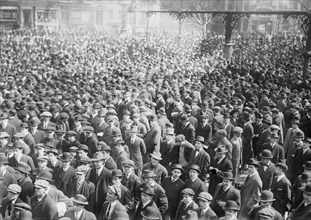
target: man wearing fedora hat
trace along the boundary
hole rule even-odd
[[[99,214],[98,220],[113,220],[112,217],[115,213],[124,211],[126,212],[127,210],[122,204],[119,200],[121,195],[121,193],[119,189],[114,186],[109,186],[108,189],[106,197],[106,202],[104,202],[103,207],[102,205],[100,216]]]
[[[310,183],[306,185],[303,190],[303,197],[304,199],[302,203],[294,210],[289,214],[288,219],[289,220],[303,220],[310,219],[311,217],[311,183]]]
[[[86,206],[88,205],[88,201],[85,196],[81,194],[77,194],[72,198],[73,204],[73,209],[66,212],[64,216],[67,217],[68,217],[73,220],[96,220],[96,219],[95,215],[91,212],[86,210],[85,207]]]
[[[189,160],[189,164],[194,164],[198,165],[201,171],[200,175],[200,179],[205,180],[207,172],[207,168],[210,164],[211,161],[210,158],[209,154],[205,151],[204,147],[206,147],[205,145],[204,138],[201,136],[197,136],[194,143],[195,149],[192,150],[190,154]]]
[[[138,176],[139,175],[141,174],[141,170],[143,166],[143,155],[147,154],[146,153],[146,148],[144,140],[140,137],[137,136],[138,131],[138,127],[136,126],[132,126],[130,132],[130,137],[124,139],[127,145],[129,148],[129,154],[130,158],[135,164],[135,172]]]
[[[241,199],[241,204],[240,209],[239,218],[244,219],[248,219],[248,215],[252,209],[256,206],[259,200],[260,194],[262,190],[262,182],[257,170],[258,169],[260,165],[258,161],[253,158],[252,158],[247,162],[249,173],[244,183],[241,187],[240,191]]]
[[[20,199],[24,202],[28,204],[30,204],[30,199],[33,193],[33,185],[32,181],[29,176],[30,172],[30,168],[27,163],[21,162],[16,166],[18,167],[14,167],[15,171],[15,175],[17,179],[18,183],[21,187],[22,190],[19,196]]]
[[[137,136],[141,138],[144,138],[147,133],[147,128],[145,124],[140,121],[142,117],[141,118],[141,114],[137,113],[134,113],[132,116],[133,122],[132,126],[136,126],[138,131]],[[164,120],[165,120],[165,117],[161,118]]]
[[[158,213],[158,210],[155,208],[151,206],[149,207],[147,207],[143,212],[142,210],[141,214],[143,218],[143,220],[160,220],[161,218]]]
[[[279,136],[278,134],[272,133],[270,137],[270,141],[269,142],[264,144],[262,147],[263,150],[270,150],[272,153],[273,158],[271,159],[272,163],[274,163],[275,164],[284,160],[284,151],[283,147],[282,147],[277,143]]]
[[[150,154],[150,162],[147,163],[143,165],[142,172],[143,172],[146,170],[153,170],[155,174],[156,175],[155,180],[158,184],[161,184],[162,180],[168,175],[168,173],[167,169],[160,164],[161,159],[162,161],[161,153],[156,151]]]
[[[212,160],[210,165],[208,169],[210,173],[210,176],[209,193],[211,193],[215,192],[215,190],[218,184],[222,182],[222,178],[221,177],[224,171],[225,172],[232,172],[233,170],[232,163],[226,157],[227,152],[226,146],[222,145],[221,145],[215,149],[216,155]]]
[[[186,114],[182,114],[180,117],[180,126],[178,131],[177,129],[177,134],[183,134],[188,142],[193,143],[195,139],[195,130],[194,126],[190,123],[189,118]]]
[[[274,164],[271,161],[272,157],[273,158],[272,154],[270,150],[263,150],[261,154],[259,156],[261,157],[261,161],[259,162],[260,166],[258,169],[258,173],[262,181],[263,185],[263,190],[267,190],[270,188],[273,178],[276,169]]]
[[[36,180],[34,184],[35,190],[34,195],[31,199],[31,203],[33,218],[35,220],[39,220],[43,219],[50,220],[57,220],[58,218],[58,214],[56,202],[47,194],[47,189],[49,185],[47,181],[45,180]]]
[[[307,137],[305,137],[305,139],[301,148],[297,148],[295,152],[294,156],[292,160],[292,164],[288,164],[291,168],[290,173],[292,178],[289,178],[289,180],[293,183],[299,175],[303,172],[304,168],[303,166],[307,161],[311,161],[311,148],[310,150],[311,142],[311,138]]]
[[[175,220],[183,219],[181,218],[186,215],[186,213],[190,210],[194,211],[198,209],[199,208],[195,201],[194,200],[195,193],[192,189],[188,188],[186,188],[181,191],[182,197],[182,199],[179,204],[176,211]]]
[[[55,186],[60,190],[67,196],[70,196],[72,189],[72,183],[76,181],[76,176],[74,168],[70,165],[71,161],[71,157],[69,152],[64,152],[60,158],[61,163],[61,167],[55,169],[53,176],[53,179],[55,183]]]
[[[219,220],[238,220],[238,213],[240,209],[240,208],[236,202],[231,200],[228,200],[225,207],[225,216],[220,218]]]
[[[97,148],[98,140],[95,134],[94,133],[94,128],[90,126],[86,126],[84,129],[84,131],[79,140],[81,144],[84,144],[88,146],[90,153],[90,155],[92,155],[96,152]]]
[[[278,163],[274,166],[276,166],[275,172],[275,176],[272,181],[270,189],[272,193],[273,193],[276,200],[273,204],[273,206],[283,217],[288,210],[289,212],[291,201],[291,189],[292,187],[290,182],[285,175],[288,169],[287,165],[283,163]]]
[[[69,152],[70,147],[74,146],[78,147],[80,144],[80,143],[76,138],[77,133],[75,131],[71,130],[70,130],[66,132],[66,135],[62,147],[62,152]]]
[[[117,169],[117,165],[113,157],[111,156],[113,152],[112,151],[111,147],[104,142],[103,141],[99,141],[101,142],[98,142],[97,147],[100,148],[100,152],[102,153],[103,157],[104,166],[108,169],[110,170]]]
[[[180,194],[181,192],[184,188],[185,183],[180,179],[180,177],[184,171],[184,170],[180,164],[173,164],[171,167],[171,176],[168,176],[164,178],[161,185],[165,191],[166,195],[168,199],[168,209],[166,213],[165,214],[164,219],[168,220],[173,219],[174,219],[179,201],[180,201]]]
[[[230,172],[224,172],[222,176],[223,180],[222,183],[217,184],[216,190],[214,194],[213,199],[211,203],[211,208],[214,210],[218,217],[220,217],[225,216],[225,212],[224,208],[228,200],[232,200],[236,202],[239,206],[241,204],[241,200],[240,193],[233,185],[235,178],[234,178],[232,173]]]
[[[272,192],[268,190],[263,190],[265,191],[262,191],[259,201],[259,206],[255,207],[254,208],[249,215],[249,218],[252,219],[257,220],[261,220],[260,215],[261,214],[263,209],[268,209],[270,210],[272,214],[272,218],[270,219],[278,220],[282,220],[283,218],[281,214],[276,210],[274,209],[272,205],[274,202],[275,201],[274,196]]]

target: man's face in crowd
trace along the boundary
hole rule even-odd
[[[183,201],[187,204],[191,203],[193,199],[193,197],[187,194],[183,194]]]
[[[78,150],[78,154],[81,159],[83,156],[87,156],[87,152],[83,150]]]
[[[44,116],[42,118],[43,123],[44,122],[48,122],[50,119],[50,117]]]
[[[143,192],[142,191],[141,197],[141,201],[142,203],[146,203],[151,200],[152,200],[152,196],[147,194]]]
[[[103,166],[103,161],[101,160],[99,161],[94,161],[94,167],[98,170],[102,168]]]
[[[13,151],[13,152],[15,156],[19,156],[22,155],[22,149],[18,148],[14,148]]]
[[[38,168],[41,169],[45,168],[47,165],[47,161],[43,160],[38,160]]]
[[[117,200],[117,195],[115,195],[115,193],[110,190],[112,189],[108,189],[107,196],[106,194],[106,199],[108,202],[112,202]]]
[[[67,136],[69,141],[72,142],[76,141],[75,140],[75,136],[71,135],[69,135]]]
[[[150,161],[152,166],[157,166],[159,164],[159,160],[156,159],[152,157],[151,156]]]
[[[191,180],[195,180],[198,176],[199,173],[195,170],[190,170],[189,172],[189,176]]]
[[[305,204],[306,203],[311,203],[311,194],[309,193],[305,193],[304,191],[303,196]]]
[[[20,195],[9,191],[8,190],[8,195],[7,196],[9,200],[9,201],[13,201],[15,199]]]
[[[81,172],[76,172],[77,180],[77,181],[81,183],[82,182],[85,180],[85,174]]]
[[[223,182],[223,187],[226,189],[230,187],[232,185],[232,181],[227,179],[223,179],[222,184]]]
[[[62,161],[62,165],[63,169],[65,169],[69,168],[70,164],[70,161],[66,162],[68,161]]]
[[[52,131],[47,131],[46,134],[47,138],[53,139],[54,137],[54,132]]]
[[[53,153],[49,153],[48,156],[50,162],[53,162],[57,160],[57,156]]]
[[[73,203],[73,210],[74,212],[78,212],[82,210],[84,207],[83,205],[77,203]]]
[[[173,178],[178,179],[182,174],[181,170],[177,169],[174,169],[171,171]]]
[[[248,169],[251,175],[252,174],[256,172],[256,167],[253,165],[248,165]]]

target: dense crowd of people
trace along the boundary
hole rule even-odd
[[[310,79],[302,76],[302,55],[303,39],[295,36],[236,36],[232,63],[223,58],[222,50],[223,38],[218,36],[207,39],[198,50],[199,40],[191,36],[183,38],[180,46],[171,38],[164,34],[148,37],[117,37],[104,35],[99,32],[80,32],[73,30],[64,30],[56,32],[43,32],[31,30],[1,30],[0,71],[0,219],[11,220],[175,220],[253,220],[272,219],[305,220],[311,218],[311,108]]]

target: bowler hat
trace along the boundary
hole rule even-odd
[[[112,177],[121,177],[122,179],[123,175],[123,174],[121,170],[119,169],[115,169],[113,170],[112,171]]]
[[[161,153],[157,151],[155,151],[151,154],[150,155],[150,156],[157,160],[162,160]]]
[[[233,176],[232,172],[224,172],[221,177],[224,179],[230,180],[234,180],[235,178]]]
[[[276,200],[273,198],[273,194],[272,192],[268,190],[263,190],[265,191],[262,191],[260,198],[260,200],[258,201],[263,202],[271,202]]]
[[[70,162],[71,160],[71,156],[69,152],[64,152],[60,158],[59,160],[63,162]]]
[[[154,208],[156,207],[148,206],[143,212],[142,210],[140,214],[142,215],[144,219],[149,220],[159,220],[160,218],[158,209]]]
[[[78,150],[82,150],[88,152],[89,152],[89,150],[88,146],[84,144],[80,144],[79,146],[78,144]]]
[[[301,181],[310,181],[311,179],[311,173],[307,172],[305,172],[301,174]]]
[[[31,169],[29,165],[28,164],[24,162],[20,162],[15,168],[14,166],[14,169],[22,173],[26,174],[30,174]]]
[[[182,173],[184,170],[181,164],[173,164],[170,169],[172,170],[177,169],[179,169]]]
[[[260,153],[260,157],[266,159],[272,159],[273,158],[272,153],[270,150],[266,149],[261,152],[263,153]]]
[[[286,164],[281,162],[277,163],[276,162],[275,166],[280,168],[281,169],[285,172],[289,169],[288,168]]]
[[[301,131],[297,131],[296,134],[296,138],[304,138],[304,133]]]
[[[208,201],[212,201],[213,199],[213,197],[207,192],[203,192],[199,193],[199,194],[197,198],[199,200]]]
[[[199,173],[201,173],[200,167],[199,166],[195,164],[191,164],[188,168],[189,172],[190,170],[194,170],[198,172]]]
[[[76,194],[72,199],[73,203],[79,204],[82,205],[88,205],[88,202],[85,196],[81,194]]]
[[[235,201],[231,200],[228,200],[226,203],[225,209],[230,210],[239,211],[240,209],[238,205]]]
[[[101,146],[100,150],[103,151],[107,152],[111,152],[112,151],[111,147],[104,142],[102,143],[103,142],[99,142],[98,145]],[[104,143],[106,144],[103,144]]]

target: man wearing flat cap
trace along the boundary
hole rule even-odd
[[[90,126],[86,126],[84,129],[84,133],[81,135],[81,139],[79,141],[82,143],[80,144],[84,144],[88,146],[90,153],[90,155],[93,155],[97,150],[98,139],[94,133],[94,128]]]
[[[16,166],[18,167],[14,167],[15,171],[15,175],[17,179],[18,183],[21,187],[21,191],[22,190],[19,196],[20,199],[24,202],[28,204],[30,204],[30,199],[33,193],[33,183],[29,176],[30,174],[30,168],[27,163],[21,162]]]
[[[33,137],[35,141],[35,144],[37,144],[41,142],[41,140],[45,138],[46,136],[45,132],[39,129],[38,128],[39,123],[40,125],[40,120],[38,118],[34,118],[29,121],[30,132]]]
[[[194,211],[196,211],[198,215],[198,219],[201,220],[207,220],[205,219],[212,220],[217,220],[218,218],[215,212],[211,209],[210,205],[213,198],[208,192],[201,192],[198,196],[198,202],[199,208]]]
[[[50,220],[57,220],[58,218],[58,214],[56,202],[48,195],[47,194],[47,189],[49,185],[47,181],[45,180],[36,180],[34,184],[35,190],[34,195],[31,199],[31,203],[33,218],[35,220],[39,220],[43,219]]]
[[[40,116],[42,120],[41,122],[38,126],[38,129],[43,131],[47,129],[48,127],[52,127],[56,128],[56,127],[55,123],[51,122],[50,120],[52,116],[53,115],[49,112],[46,111],[42,113],[41,114]]]
[[[8,194],[6,198],[3,199],[0,209],[2,215],[4,219],[12,219],[13,217],[13,213],[15,204],[18,203],[23,203],[23,202],[19,197],[20,192],[21,194],[21,188],[19,185],[15,184],[10,184],[7,189]]]
[[[176,212],[178,204],[181,198],[180,199],[181,192],[184,188],[185,183],[180,179],[180,177],[184,171],[184,170],[180,164],[173,164],[170,169],[171,171],[171,176],[168,176],[164,178],[161,185],[165,191],[166,195],[168,199],[168,209],[166,213],[164,218],[168,220],[170,219],[174,219],[175,217]]]
[[[73,146],[79,147],[80,143],[76,138],[77,133],[75,131],[71,130],[70,130],[66,132],[66,135],[62,147],[62,152],[69,152],[69,148]]]
[[[88,205],[88,201],[84,195],[80,194],[76,194],[72,199],[73,203],[73,209],[66,212],[64,216],[76,220],[96,220],[96,219],[95,215],[91,212],[86,210],[85,207],[86,206]]]
[[[186,213],[190,210],[194,211],[198,209],[199,208],[195,201],[194,200],[195,192],[190,188],[186,188],[181,191],[182,197],[182,199],[179,204],[177,208],[176,213],[175,220],[183,219],[181,218],[186,215]]]

